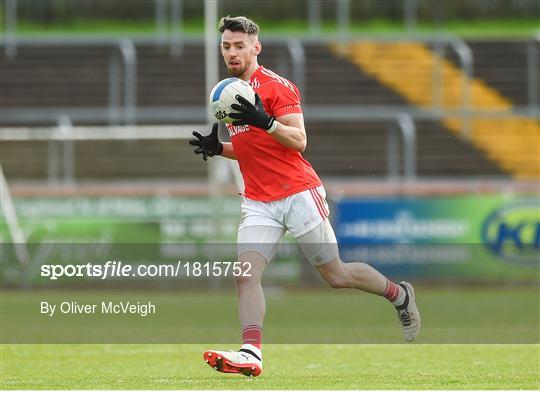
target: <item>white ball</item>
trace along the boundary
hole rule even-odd
[[[232,123],[235,119],[230,119],[229,114],[237,111],[231,108],[231,105],[235,103],[239,103],[236,98],[237,95],[240,95],[253,104],[255,104],[255,93],[249,83],[238,78],[232,77],[220,81],[212,90],[210,94],[210,108],[215,117],[220,121],[227,123]]]

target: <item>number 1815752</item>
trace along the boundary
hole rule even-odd
[[[237,262],[217,261],[215,262],[185,262],[183,265],[187,277],[225,277],[231,275],[235,277],[251,277],[251,262]]]

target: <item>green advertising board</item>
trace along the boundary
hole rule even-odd
[[[428,197],[352,198],[342,199],[337,205],[334,226],[338,240],[341,245],[342,258],[348,261],[367,260],[388,275],[402,277],[422,277],[436,279],[463,280],[472,279],[479,281],[510,280],[540,282],[540,211],[538,197],[509,194],[486,194],[482,195],[458,195],[450,197]]]
[[[372,264],[389,276],[421,278],[439,280],[472,280],[490,282],[504,280],[540,282],[540,211],[537,198],[512,194],[483,194],[435,197],[345,198],[335,203],[331,217],[340,246],[341,256],[345,262],[362,261]],[[226,197],[215,200],[204,197],[162,196],[128,197],[108,196],[82,197],[20,197],[15,199],[15,205],[21,226],[28,239],[31,251],[44,243],[108,244],[121,245],[119,253],[126,251],[124,244],[129,244],[129,257],[141,263],[150,261],[161,262],[153,256],[158,251],[170,260],[179,258],[206,259],[211,255],[228,260],[235,259],[235,245],[240,207],[240,198]],[[300,275],[302,258],[292,238],[286,237],[276,260],[268,274],[297,279]],[[226,253],[218,256],[214,249],[211,254],[203,245],[222,243],[230,246]],[[10,243],[10,232],[3,220],[1,228],[1,243]],[[174,244],[191,244],[195,249],[179,248]],[[133,245],[149,244],[144,250]]]

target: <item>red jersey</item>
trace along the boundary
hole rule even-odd
[[[237,158],[244,181],[245,187],[245,196],[251,199],[266,202],[277,200],[321,185],[321,181],[309,162],[304,159],[300,153],[283,145],[262,129],[248,125],[242,126],[235,126],[227,124],[234,152]],[[293,113],[302,113],[300,102],[300,94],[296,86],[286,79],[260,65],[251,77],[249,82],[262,101],[266,113],[277,118],[281,116]]]

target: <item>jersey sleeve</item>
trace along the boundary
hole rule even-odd
[[[272,115],[276,118],[285,115],[293,113],[302,113],[302,110],[300,102],[300,95],[296,86],[289,82],[290,86],[287,86],[279,82],[274,82],[270,84],[270,90],[268,106]]]

